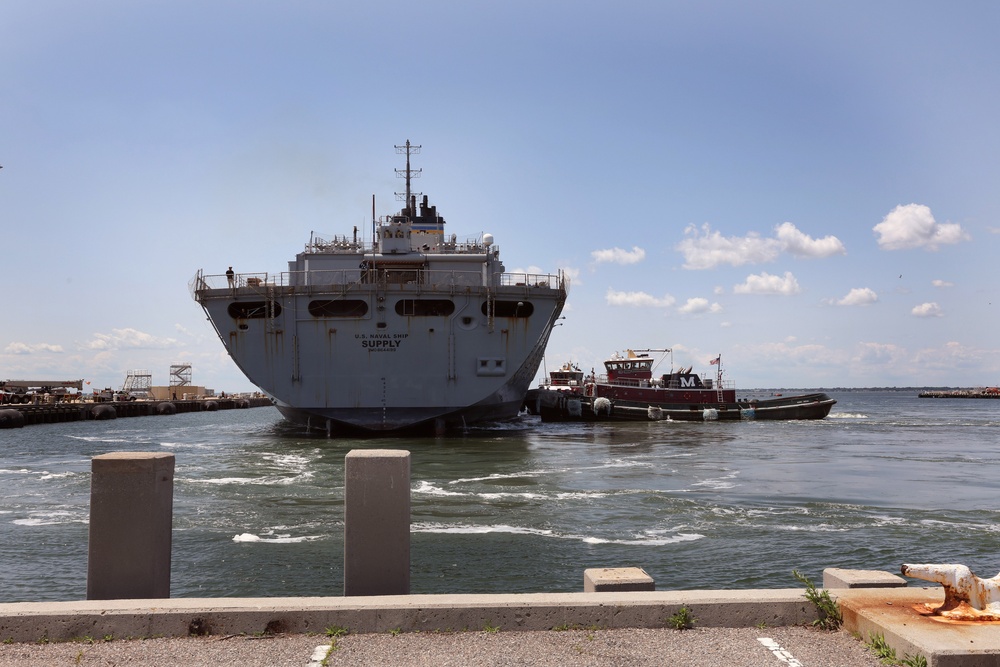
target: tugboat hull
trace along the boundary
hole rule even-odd
[[[624,401],[598,396],[569,395],[564,392],[537,390],[537,403],[540,416],[543,421],[580,421],[597,422],[620,421],[707,421],[730,420],[805,420],[826,418],[836,401],[824,393],[816,393],[756,401],[726,403],[694,402],[684,404]]]

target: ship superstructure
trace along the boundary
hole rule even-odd
[[[550,334],[566,300],[568,284],[564,274],[506,273],[497,244],[489,233],[463,241],[445,233],[445,221],[424,195],[419,205],[410,188],[410,155],[420,148],[407,143],[398,150],[406,155],[406,206],[396,214],[374,220],[371,239],[363,239],[355,226],[352,236],[313,236],[284,272],[207,275],[199,270],[192,283],[193,296],[203,307],[231,357],[250,380],[268,395],[286,418],[334,433],[343,430],[394,431],[418,428],[441,429],[515,416],[541,361]]]

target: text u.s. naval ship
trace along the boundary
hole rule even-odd
[[[407,143],[396,151],[406,155],[406,169],[396,172],[406,179],[405,207],[397,214],[374,221],[370,241],[357,235],[323,239],[314,235],[285,272],[207,275],[199,269],[191,285],[193,297],[203,307],[228,352],[250,381],[267,394],[287,419],[332,433],[346,431],[443,430],[452,427],[516,416],[541,360],[550,334],[566,300],[568,282],[564,274],[544,275],[506,272],[491,234],[463,242],[444,233],[444,220],[423,196],[419,209],[409,181],[420,171],[410,169],[410,156],[421,148]]]

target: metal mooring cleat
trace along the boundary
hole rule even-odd
[[[992,578],[983,579],[975,575],[967,566],[958,564],[903,564],[901,570],[903,575],[934,582],[942,584],[945,590],[945,600],[943,605],[934,609],[932,613],[956,620],[1000,621],[1000,574]]]

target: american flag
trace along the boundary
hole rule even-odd
[[[717,365],[720,363],[721,359],[721,355],[716,358],[712,360],[711,359],[710,365]]]

